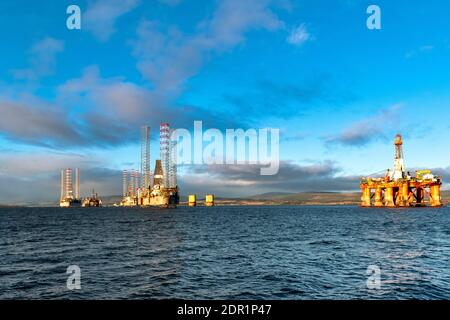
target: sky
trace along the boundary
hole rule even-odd
[[[448,189],[450,178],[450,152],[448,147],[450,106],[450,5],[449,1],[267,0],[130,0],[44,1],[7,0],[0,4],[0,203],[9,204],[57,202],[59,195],[59,176],[61,168],[81,168],[81,194],[88,195],[94,187],[101,195],[117,195],[121,193],[121,170],[140,167],[139,127],[150,124],[152,130],[152,162],[159,157],[159,123],[168,121],[173,128],[192,129],[194,120],[202,121],[205,128],[227,129],[280,128],[280,169],[276,176],[260,176],[258,166],[209,165],[180,166],[178,179],[182,195],[214,193],[219,196],[236,197],[269,192],[358,191],[358,178],[393,167],[393,139],[396,133],[403,134],[405,162],[408,169],[427,168],[444,177],[444,187]],[[81,30],[68,30],[66,8],[74,3],[81,8]],[[368,30],[366,23],[369,15],[366,11],[370,4],[377,4],[381,11],[381,30]]]

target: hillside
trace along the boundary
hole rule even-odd
[[[304,205],[358,205],[360,197],[359,193],[349,193],[327,192],[305,192],[303,193],[267,193],[253,196],[246,200],[249,200],[266,202],[269,204]]]
[[[255,195],[245,199],[241,199],[242,202],[256,203],[277,204],[306,205],[359,205],[360,199],[360,193],[358,192],[341,193],[337,192],[307,192],[303,193],[268,193],[257,195]],[[444,204],[450,203],[450,190],[442,191],[442,199]]]

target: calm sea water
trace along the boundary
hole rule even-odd
[[[142,299],[159,298],[214,299],[352,299],[358,298],[377,299],[450,299],[450,209],[363,209],[355,207],[243,207],[181,208],[174,210],[104,208],[80,209],[38,208],[0,209],[0,299]],[[78,265],[81,269],[81,291],[71,291],[66,288],[67,275],[66,270],[69,265]],[[381,270],[381,288],[376,290],[367,289],[367,272],[368,265],[377,265]]]

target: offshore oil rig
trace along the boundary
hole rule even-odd
[[[60,204],[59,202],[60,207],[80,207],[82,204],[79,193],[79,168],[75,169],[75,191],[73,190],[72,171],[71,167],[61,171],[61,189]]]
[[[395,138],[394,145],[395,149],[394,164],[393,171],[387,170],[384,178],[379,178],[365,177],[361,179],[360,185],[362,193],[361,202],[361,207],[423,207],[428,205],[432,207],[438,207],[442,206],[440,190],[442,183],[442,177],[433,175],[430,170],[422,170],[416,171],[415,177],[412,177],[408,171],[406,173],[403,155],[403,142],[402,137],[399,133]]]
[[[102,201],[98,196],[94,189],[92,192],[92,195],[93,196],[84,198],[82,202],[82,207],[101,207],[102,205]]]
[[[138,206],[144,207],[153,206],[166,208],[171,207],[176,207],[179,203],[179,196],[177,182],[177,172],[174,148],[173,142],[170,138],[171,133],[173,132],[168,123],[161,123],[160,128],[160,160],[156,160],[154,170],[152,175],[150,168],[150,127],[146,126],[141,128],[141,171],[133,169],[131,171],[123,170],[123,197],[119,206],[131,207]]]
[[[63,208],[76,207],[102,207],[102,200],[99,198],[97,193],[93,190],[93,195],[84,199],[80,198],[79,186],[80,172],[79,168],[75,168],[75,191],[73,187],[72,171],[71,167],[61,171],[61,194],[60,199],[59,206]]]

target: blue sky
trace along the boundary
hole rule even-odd
[[[427,167],[449,178],[448,152],[450,80],[450,3],[438,1],[276,0],[218,1],[159,0],[149,1],[130,0],[52,1],[33,2],[25,1],[3,1],[0,5],[0,203],[20,203],[30,201],[54,201],[58,196],[58,172],[65,167],[82,167],[82,191],[86,194],[94,187],[102,194],[121,194],[121,169],[139,168],[139,126],[146,124],[152,125],[152,159],[158,158],[158,123],[168,121],[175,127],[192,128],[194,120],[203,120],[206,126],[220,129],[278,127],[281,131],[281,168],[278,176],[261,178],[254,169],[203,167],[181,169],[179,178],[182,192],[214,193],[225,196],[247,195],[272,191],[344,191],[357,189],[357,177],[386,169],[392,165],[392,138],[398,131],[405,136],[406,165],[410,168]],[[82,30],[66,29],[66,9],[72,3],[81,7]],[[366,27],[367,7],[375,3],[381,8],[382,30],[370,30]]]

